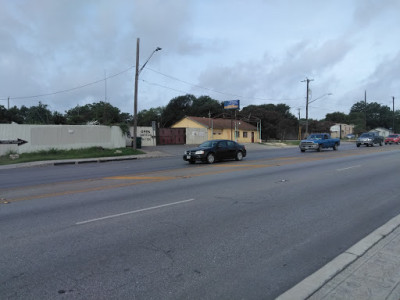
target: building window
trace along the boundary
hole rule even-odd
[[[248,132],[243,132],[243,138],[247,138],[248,136]]]
[[[235,131],[235,135],[237,139],[238,138],[240,137],[240,132],[239,131]]]

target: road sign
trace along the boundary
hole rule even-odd
[[[0,140],[0,144],[17,144],[19,146],[24,144],[28,142],[24,140],[18,138],[17,140]]]

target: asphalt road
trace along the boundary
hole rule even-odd
[[[400,146],[388,146],[368,148],[344,147],[337,151],[307,152],[302,154],[295,148],[248,152],[249,156],[241,162],[224,162],[211,165],[199,164],[187,165],[180,156],[156,159],[77,165],[0,170],[0,286],[0,299],[273,299],[318,269],[400,212],[398,174]]]

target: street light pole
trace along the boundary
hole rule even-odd
[[[154,50],[146,61],[140,69],[139,68],[139,56],[140,40],[141,39],[137,38],[136,60],[135,75],[135,79],[134,100],[134,118],[133,139],[133,149],[137,150],[137,117],[138,87],[138,82],[139,76],[141,72],[144,68],[155,52],[156,52],[163,49],[159,47],[158,47]]]
[[[309,82],[314,80],[312,79],[305,78],[307,79],[304,80],[300,82],[306,82],[306,126],[305,135],[308,136],[308,113],[309,97]]]
[[[135,79],[134,98],[134,121],[133,140],[133,149],[137,150],[137,107],[138,87],[139,67],[139,48],[140,40],[141,39],[137,38],[136,61],[135,74]]]

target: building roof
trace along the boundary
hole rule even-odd
[[[235,127],[235,122],[237,122],[237,127],[239,130],[243,130],[256,131],[257,127],[244,121],[240,120],[235,120],[219,118],[213,118],[199,117],[187,116],[186,118],[192,121],[204,126],[204,127],[209,128],[213,127],[215,129],[234,129]]]

